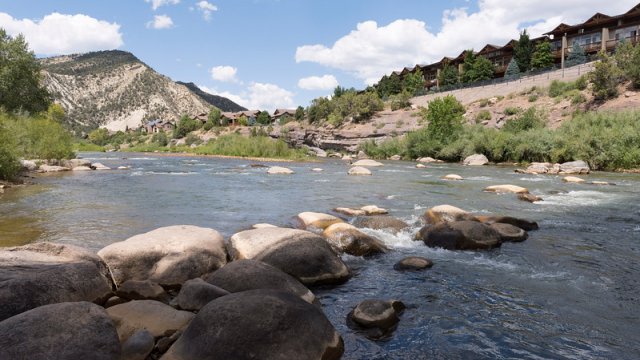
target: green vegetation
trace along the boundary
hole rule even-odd
[[[587,57],[583,48],[576,40],[573,44],[569,54],[566,61],[566,66],[569,67],[585,63],[587,62]]]
[[[416,96],[422,94],[424,91],[424,77],[422,72],[419,68],[413,72],[406,75],[403,81],[402,86],[402,92],[410,94],[412,96]]]
[[[201,124],[202,125],[200,121],[191,118],[187,115],[183,115],[180,120],[179,120],[173,133],[173,137],[177,139],[185,137],[187,134],[200,128]]]
[[[504,77],[508,79],[515,79],[519,77],[521,72],[515,59],[516,58],[512,58],[509,63],[506,70]]]
[[[378,83],[376,87],[376,91],[380,99],[385,99],[391,95],[399,94],[402,90],[402,82],[400,78],[397,74],[394,73],[389,76],[385,75]]]
[[[151,139],[151,142],[160,146],[167,146],[169,141],[167,136],[165,132],[161,130],[157,133],[154,134]]]
[[[486,120],[491,120],[492,116],[490,111],[487,110],[483,110],[477,113],[475,119],[476,123],[479,123]]]
[[[585,90],[588,84],[586,76],[581,76],[581,77],[571,82],[565,82],[557,80],[552,81],[549,87],[549,96],[554,98],[566,96],[569,93],[574,90]]]
[[[301,106],[296,107],[295,118],[296,121],[300,121],[304,120],[305,114],[305,109]]]
[[[516,43],[514,49],[514,57],[521,73],[527,72],[531,67],[531,62],[533,51],[532,43],[528,34],[525,29],[520,35],[519,39]]]
[[[606,54],[602,53],[600,55],[600,61],[596,62],[594,66],[594,70],[589,74],[589,78],[592,83],[592,88],[594,97],[599,100],[604,100],[616,97],[618,96],[618,86],[622,79],[623,73],[616,63],[615,59]]]
[[[269,125],[271,122],[271,118],[268,112],[267,111],[263,111],[259,113],[256,119],[257,123],[263,125]]]
[[[463,83],[469,83],[492,79],[495,71],[495,69],[491,61],[482,56],[476,56],[472,50],[466,50],[465,55],[461,79]]]
[[[640,45],[634,45],[628,41],[623,41],[616,50],[615,59],[617,66],[620,70],[625,80],[631,81],[631,85],[636,89],[640,88]]]
[[[441,87],[447,87],[457,85],[459,82],[459,77],[457,68],[449,63],[445,63],[440,73],[439,82]]]
[[[506,107],[504,111],[505,115],[510,116],[518,114],[522,111],[522,109],[518,107]]]
[[[247,157],[279,158],[288,159],[303,159],[306,155],[303,150],[295,149],[291,149],[284,141],[272,139],[266,136],[246,137],[236,134],[222,136],[196,148],[187,150],[191,152],[204,155],[217,155]],[[171,151],[180,151],[185,149],[175,148]]]
[[[394,111],[407,108],[411,105],[410,100],[412,96],[408,91],[404,91],[399,94],[393,95],[389,97],[389,101],[391,108],[392,111]]]
[[[550,68],[554,63],[554,58],[551,52],[551,45],[547,40],[537,44],[531,58],[531,70],[541,70]]]
[[[322,97],[314,99],[308,110],[309,123],[318,123],[325,120],[335,126],[339,126],[345,119],[351,118],[357,122],[368,120],[375,112],[383,110],[384,104],[376,92],[369,91],[358,94],[355,90],[351,89],[340,92],[339,96],[334,95],[330,100],[326,98]]]

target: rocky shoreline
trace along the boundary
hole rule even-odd
[[[184,225],[164,227],[106,246],[96,253],[74,246],[43,242],[0,250],[0,300],[4,305],[0,310],[0,345],[5,359],[80,359],[195,359],[252,358],[259,354],[260,359],[339,359],[344,351],[343,339],[325,315],[312,290],[318,286],[337,286],[350,280],[353,274],[340,255],[371,257],[382,256],[391,251],[382,241],[361,231],[365,228],[391,232],[410,231],[408,224],[375,205],[358,208],[338,207],[334,213],[303,212],[295,216],[290,228],[259,224],[225,239],[215,229]],[[414,238],[428,246],[456,250],[486,250],[498,247],[503,243],[525,241],[528,232],[538,228],[535,222],[503,216],[477,216],[455,207],[442,205],[430,209],[423,215],[422,226]],[[344,315],[348,326],[359,329],[364,336],[375,341],[391,335],[406,309],[397,299],[370,299],[353,305],[353,311]],[[399,277],[408,271],[424,271],[434,265],[429,259],[410,257],[394,265]]]

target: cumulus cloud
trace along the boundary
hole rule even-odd
[[[204,86],[199,86],[200,89],[211,94],[225,97],[244,107],[251,109],[265,110],[272,112],[277,108],[291,108],[295,106],[293,99],[293,93],[274,84],[266,83],[252,83],[247,89],[240,94],[236,94],[225,91],[221,92]]]
[[[237,68],[230,66],[217,66],[210,69],[211,77],[215,80],[223,82],[239,82],[237,78],[236,79]]]
[[[615,2],[604,3],[600,0],[520,0],[516,2],[509,2],[502,0],[479,0],[479,11],[471,12],[465,8],[458,8],[445,11],[442,18],[442,28],[436,33],[429,31],[430,26],[424,22],[412,19],[399,19],[381,27],[374,21],[367,21],[357,24],[356,29],[339,39],[331,46],[320,44],[304,45],[297,48],[295,58],[297,62],[308,61],[348,72],[370,84],[375,82],[383,75],[404,67],[435,62],[446,56],[456,56],[464,50],[471,48],[478,50],[486,44],[503,45],[512,38],[517,38],[521,30],[526,28],[533,37],[540,36],[544,32],[551,30],[560,23],[577,23],[585,20],[598,11],[614,15],[627,11],[636,4],[637,0],[619,0]]]
[[[119,24],[100,20],[83,14],[69,15],[57,13],[53,13],[36,20],[26,19],[15,19],[9,14],[0,12],[0,27],[4,28],[10,36],[23,34],[31,49],[38,55],[55,55],[86,52],[100,50],[108,50],[118,48],[124,44]]]
[[[179,1],[181,0],[145,0],[145,2],[150,3],[152,4],[152,8],[155,12],[159,7],[167,5],[175,5],[181,2]]]
[[[165,29],[172,28],[173,26],[173,22],[171,18],[169,16],[165,15],[156,15],[153,20],[147,23],[147,28],[157,29],[157,30],[161,29]]]
[[[310,90],[326,90],[333,89],[338,86],[338,82],[336,78],[332,75],[325,75],[320,77],[318,76],[314,76],[303,78],[298,81],[298,87],[303,89]]]
[[[211,16],[213,12],[218,10],[217,6],[213,4],[203,0],[196,3],[196,9],[200,12],[202,13],[204,19],[208,21],[211,19]]]

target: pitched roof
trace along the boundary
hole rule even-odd
[[[295,115],[296,110],[294,109],[287,109],[281,108],[275,110],[273,116],[283,115],[286,114],[291,115]]]

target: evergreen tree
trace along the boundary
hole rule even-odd
[[[531,61],[531,68],[535,70],[547,69],[552,66],[554,62],[554,58],[551,52],[551,45],[548,41],[544,41],[536,45],[535,50],[532,56]]]
[[[476,77],[477,77],[475,71],[474,67],[476,60],[476,56],[473,51],[473,49],[465,51],[463,67],[463,72],[461,76],[461,81],[464,83],[469,83],[475,81]]]
[[[403,82],[403,91],[407,92],[413,96],[417,95],[418,91],[424,90],[424,77],[422,72],[419,67],[415,72],[407,74]]]
[[[474,79],[473,81],[483,81],[493,79],[495,72],[495,68],[492,62],[488,59],[482,56],[476,57],[476,58],[472,68],[473,69]]]
[[[520,70],[516,61],[515,58],[512,58],[509,63],[506,70],[504,77],[508,79],[514,79],[519,77],[520,75]]]
[[[439,81],[440,86],[445,86],[443,87],[451,86],[455,85],[459,83],[458,72],[455,66],[448,63],[446,63],[440,72]]]
[[[569,67],[585,63],[587,60],[585,52],[583,48],[579,45],[577,41],[573,43],[573,44],[570,52],[566,62],[566,66]]]
[[[305,115],[305,111],[303,107],[302,106],[298,106],[295,113],[295,117],[296,121],[301,121],[303,120]]]
[[[257,123],[261,124],[262,125],[269,125],[271,122],[271,118],[268,112],[267,111],[263,111],[259,113],[256,119]]]
[[[514,48],[514,57],[516,61],[521,72],[525,72],[531,69],[531,60],[533,51],[531,42],[526,30],[524,30],[520,35],[520,37],[516,44]]]
[[[208,115],[208,122],[210,122],[213,124],[218,124],[221,116],[221,110],[216,107],[212,107]]]

